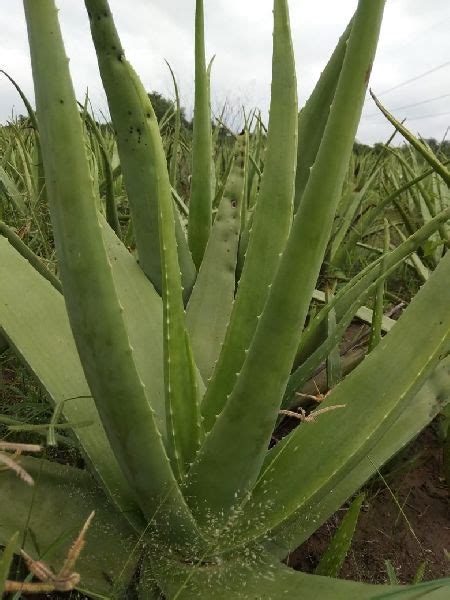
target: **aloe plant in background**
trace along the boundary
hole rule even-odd
[[[320,409],[268,450],[281,406],[291,406],[295,390],[333,348],[365,298],[380,288],[380,282],[449,218],[448,209],[437,214],[393,252],[387,252],[342,288],[305,328],[307,314],[325,254],[334,235],[333,224],[368,83],[385,0],[360,0],[353,18],[299,119],[297,113],[297,88],[287,0],[275,0],[272,95],[261,185],[257,198],[248,187],[249,132],[238,137],[215,220],[212,215],[209,87],[204,58],[203,3],[197,0],[194,172],[188,244],[175,206],[159,128],[149,98],[124,53],[106,0],[84,0],[116,136],[122,173],[132,213],[139,263],[133,258],[99,211],[77,106],[53,0],[24,0],[35,88],[37,121],[63,294],[31,263],[13,236],[0,238],[0,328],[11,346],[32,370],[74,433],[87,463],[88,471],[30,458],[23,463],[38,483],[31,497],[8,472],[1,475],[0,539],[4,543],[27,522],[26,546],[50,557],[95,507],[96,517],[80,560],[81,590],[93,597],[122,597],[133,580],[141,598],[321,598],[442,598],[449,592],[449,580],[409,587],[379,586],[333,579],[339,559],[328,555],[317,576],[294,572],[280,562],[354,493],[374,471],[418,433],[450,399],[449,257],[447,253],[391,332],[379,341],[366,360],[332,390]],[[335,326],[324,341],[320,324],[334,310]],[[245,253],[239,250],[245,232]],[[304,137],[297,142],[298,126]],[[242,272],[236,267],[241,254]]]

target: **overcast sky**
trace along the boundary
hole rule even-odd
[[[441,138],[450,124],[450,5],[447,0],[387,0],[384,22],[377,56],[370,84],[383,102],[400,118],[408,117],[410,128],[426,137]],[[231,107],[258,107],[267,115],[271,77],[272,0],[205,0],[207,56],[216,55],[212,81],[212,109],[218,112],[226,99]],[[183,103],[189,113],[192,108],[193,89],[194,17],[195,0],[109,0],[127,56],[136,68],[148,90],[156,90],[173,98],[172,84],[164,59],[171,63],[179,82]],[[358,0],[291,0],[290,5],[293,40],[296,57],[300,106],[305,101],[356,6]],[[66,47],[76,91],[81,100],[87,88],[95,109],[105,110],[106,104],[99,77],[83,0],[57,0]],[[8,18],[3,19],[0,37],[0,66],[15,78],[29,97],[33,98],[31,72],[22,4],[21,0],[8,0]],[[358,134],[358,140],[370,143],[386,139],[391,130],[368,99]],[[7,120],[13,110],[16,115],[24,112],[19,98],[5,77],[0,78],[0,122]],[[434,72],[391,91],[383,92],[436,68]]]

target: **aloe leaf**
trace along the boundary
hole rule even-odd
[[[243,151],[241,167],[243,175],[243,187],[244,191],[243,195],[241,213],[241,221],[240,230],[242,231],[246,226],[248,219],[248,206],[249,184],[249,175],[250,153],[250,138],[248,125],[247,124],[241,135],[243,138],[241,142],[243,147]]]
[[[199,273],[187,307],[187,323],[196,363],[205,381],[209,379],[217,361],[229,321],[234,299],[236,262],[239,242],[241,212],[245,194],[245,160],[246,134],[239,136],[235,149],[233,166],[227,181],[226,185]]]
[[[0,166],[0,188],[9,199],[12,203],[16,210],[22,215],[26,215],[26,207],[24,199],[22,194],[19,190],[15,182],[8,174],[2,166]]]
[[[249,211],[252,211],[256,202],[262,173],[260,167],[263,150],[263,137],[260,119],[257,119],[255,128],[251,137],[254,141],[254,153],[249,153],[252,157],[249,163],[248,178],[248,196],[247,203]]]
[[[299,137],[294,206],[294,210],[297,211],[309,178],[311,169],[315,162],[329,116],[346,52],[353,21],[351,21],[339,40],[337,45],[318,81],[311,95],[299,113],[298,132]]]
[[[352,542],[364,497],[361,493],[352,503],[345,516],[339,526],[318,565],[315,571],[315,575],[322,575],[330,577],[338,577]]]
[[[390,333],[354,371],[334,389],[321,406],[346,405],[341,409],[318,417],[317,422],[300,426],[287,436],[269,453],[251,498],[245,507],[245,524],[241,523],[234,528],[234,535],[241,539],[246,528],[249,536],[255,530],[270,529],[296,511],[307,506],[310,512],[317,501],[336,487],[364,457],[371,453],[381,438],[393,425],[436,368],[438,364],[450,351],[450,315],[448,309],[448,278],[450,274],[450,254],[440,264],[428,282],[415,297]],[[333,436],[327,435],[332,427]],[[266,510],[261,511],[261,506],[267,506]]]
[[[393,203],[405,192],[411,189],[418,183],[434,173],[434,169],[430,169],[395,189],[392,193],[388,195],[375,206],[370,208],[361,215],[359,219],[354,222],[345,239],[337,251],[333,261],[332,266],[337,269],[341,268],[348,256],[350,256],[352,251],[361,237],[361,232],[367,231],[370,226],[384,211],[389,205]]]
[[[62,414],[70,423],[86,419],[92,422],[92,426],[76,430],[75,434],[91,467],[99,480],[122,511],[126,512],[129,519],[140,527],[142,523],[140,512],[110,448],[89,390],[74,343],[62,296],[37,273],[8,243],[4,238],[0,238],[0,275],[2,282],[2,292],[0,298],[0,328],[11,342],[12,347],[30,368],[54,404],[63,407]],[[128,258],[139,273],[139,269],[131,256]],[[148,283],[144,275],[140,272],[144,282]],[[26,296],[22,292],[23,288],[27,290]],[[152,300],[147,295],[140,297]],[[142,361],[142,367],[146,366],[146,361]],[[159,346],[162,352],[162,339]]]
[[[450,402],[450,357],[440,363],[415,396],[411,399],[407,409],[401,412],[391,427],[387,428],[373,448],[343,477],[331,491],[323,493],[310,507],[309,516],[302,508],[294,513],[265,537],[267,546],[275,555],[282,559],[305,541],[324,522],[387,461],[399,451],[423,429],[439,412],[442,408]]]
[[[396,572],[392,562],[388,559],[384,561],[388,578],[390,584],[397,585],[400,583]]]
[[[62,288],[61,283],[57,277],[50,271],[46,267],[39,257],[35,255],[16,233],[7,225],[2,221],[0,221],[0,235],[6,238],[13,247],[34,267],[39,274],[50,282],[57,291],[62,292]]]
[[[195,31],[195,98],[192,155],[192,169],[191,192],[189,207],[189,222],[188,235],[189,245],[197,271],[200,267],[210,234],[211,226],[212,192],[212,145],[209,79],[205,59],[204,16],[203,0],[196,0]]]
[[[6,545],[0,557],[0,594],[4,593],[4,588],[10,569],[14,554],[17,549],[19,538],[19,532],[15,532],[6,543]]]
[[[171,66],[167,60],[166,62],[172,78],[175,94],[175,108],[176,106],[175,119],[174,134],[172,142],[171,150],[170,165],[169,169],[171,186],[177,191],[178,164],[181,127],[181,107],[179,91],[175,75]]]
[[[208,386],[202,407],[206,430],[210,429],[225,404],[236,380],[236,375],[241,369],[270,289],[270,285],[279,262],[280,254],[284,249],[292,221],[293,200],[297,142],[297,89],[294,59],[286,0],[275,0],[274,5],[274,43],[272,69],[272,91],[265,166],[259,197],[252,218],[252,230],[230,322],[219,359],[211,381]]]
[[[56,246],[61,268],[61,276],[69,319],[85,374],[110,443],[121,469],[135,493],[140,506],[150,520],[158,510],[158,521],[163,521],[170,514],[171,532],[166,529],[167,534],[178,538],[179,544],[197,537],[195,525],[174,477],[144,384],[138,372],[123,316],[123,310],[115,288],[111,265],[102,240],[102,226],[98,220],[93,189],[84,144],[83,133],[56,12],[53,0],[44,0],[38,4],[30,0],[25,0],[24,5],[27,24],[42,150]],[[161,508],[162,498],[168,499]]]
[[[39,137],[38,126],[35,113],[29,101],[23,91],[18,84],[7,72],[0,70],[10,81],[17,91],[26,109],[34,130],[36,155],[37,175],[38,179],[37,183],[36,194],[44,204],[46,203],[45,176],[43,169],[42,156]]]
[[[383,592],[378,593],[372,597],[372,600],[446,600],[450,592],[450,579],[446,579],[436,580],[406,587],[401,589]]]
[[[171,562],[165,556],[153,561],[154,571],[160,585],[167,597],[173,600],[190,600],[213,597],[219,600],[246,600],[250,598],[267,599],[284,598],[303,600],[370,600],[380,593],[401,590],[401,586],[377,586],[363,583],[334,579],[295,571],[275,561],[264,554],[257,557],[250,551],[247,557],[240,557],[204,568],[195,565],[190,568]],[[437,583],[429,589],[438,589],[441,584]]]
[[[140,265],[160,294],[162,290],[160,246],[159,241],[157,196],[158,184],[152,149],[162,145],[159,129],[144,127],[147,117],[143,110],[139,94],[132,76],[133,72],[131,65],[126,60],[107,0],[84,0],[90,18],[91,32],[95,47],[100,71],[116,135],[123,176],[132,214]],[[195,270],[177,214],[175,218],[180,266],[183,273],[183,285],[188,296],[195,280]]]
[[[360,307],[355,314],[358,319],[370,325],[373,319],[373,310],[365,306]],[[390,331],[395,324],[395,320],[389,317],[383,315],[382,324],[382,331],[386,333]],[[326,302],[325,293],[319,290],[315,290],[313,294],[313,299],[319,302],[324,303]]]
[[[417,189],[420,194],[419,202],[420,212],[422,215],[424,224],[432,218],[436,216],[436,208],[432,197],[422,183],[418,181],[417,185]],[[401,155],[397,152],[390,150],[401,164],[403,169],[410,177],[414,177],[415,172]],[[439,229],[439,234],[434,236],[437,242],[439,239],[439,235],[441,239],[445,241],[449,241],[445,225],[444,223]],[[435,258],[435,265],[441,257],[442,251],[441,249],[441,254],[436,253]],[[416,166],[416,170],[418,170],[418,166]]]
[[[121,232],[117,209],[116,201],[114,191],[114,182],[112,166],[108,152],[96,122],[91,116],[88,111],[84,111],[84,118],[89,126],[100,149],[101,161],[103,165],[105,198],[106,218],[108,223],[120,240],[121,237]]]
[[[360,0],[356,14],[348,48],[325,133],[288,241],[251,345],[231,396],[202,447],[190,473],[191,481],[188,491],[194,495],[202,496],[202,505],[194,509],[201,521],[208,510],[227,517],[255,484],[266,453],[297,348],[299,334],[302,330],[324,255],[352,148],[365,96],[365,90],[377,43],[385,0]],[[282,13],[287,23],[287,7],[282,2],[274,4]],[[212,475],[218,468],[218,460],[222,466],[223,477],[213,480]],[[239,444],[230,444],[229,439],[241,439]],[[246,431],[245,438],[239,434],[242,430]],[[270,164],[268,159],[265,173]]]
[[[164,369],[167,433],[167,445],[173,471],[178,479],[182,478],[195,456],[200,444],[201,432],[198,383],[196,370],[192,358],[189,338],[186,329],[180,269],[178,259],[176,236],[171,186],[166,166],[166,159],[161,144],[153,144],[152,149],[154,164],[157,177],[158,218],[162,275],[163,307]],[[159,129],[149,100],[138,79],[133,74],[133,80],[144,112],[151,115],[143,125],[144,130]],[[156,139],[156,131],[148,135],[149,139]]]
[[[137,537],[124,518],[110,503],[87,472],[44,460],[22,457],[21,464],[32,476],[36,484],[32,487],[27,486],[11,471],[0,472],[0,499],[2,507],[0,518],[0,544],[5,544],[14,532],[21,531],[21,546],[32,557],[52,564],[61,565],[70,546],[88,515],[95,509],[95,516],[86,537],[86,543],[75,566],[81,576],[80,589],[87,594],[98,594],[110,597],[124,590],[130,581],[139,560],[139,549],[136,545]]]
[[[336,343],[330,350],[326,358],[327,382],[327,388],[331,389],[338,383],[342,376],[341,356],[340,355],[339,343]],[[335,308],[328,313],[328,316],[326,325],[327,329],[327,337],[331,338],[336,336],[337,325]],[[331,289],[327,289],[326,294],[327,301],[330,301],[333,295],[333,291]]]
[[[373,318],[371,326],[371,330],[368,348],[371,352],[382,339],[382,322],[384,306],[385,286],[385,280],[383,277],[376,287],[375,298],[374,303]],[[384,235],[384,255],[388,254],[390,247],[390,230],[388,221],[385,218],[384,223],[385,234]],[[385,267],[383,260],[380,265],[380,275],[384,273]]]
[[[336,219],[336,222],[334,227],[335,232],[330,244],[330,261],[333,265],[333,260],[342,244],[347,233],[352,224],[356,214],[371,188],[375,178],[378,176],[379,172],[377,169],[367,180],[362,189],[356,192],[352,193],[350,204],[342,217]]]
[[[439,161],[430,149],[425,144],[425,143],[416,138],[403,124],[396,120],[394,116],[387,111],[371,91],[371,94],[377,106],[383,114],[391,123],[423,157],[428,163],[443,179],[450,186],[450,172],[441,161]]]
[[[421,281],[425,283],[429,278],[430,274],[430,270],[426,266],[420,258],[416,252],[412,253],[410,258],[411,264],[414,268],[416,270],[417,274]],[[395,230],[402,241],[406,241],[406,237],[400,229],[395,225],[394,226]]]
[[[321,332],[321,324],[327,317],[328,311],[335,307],[338,323],[346,315],[353,305],[356,309],[359,303],[357,299],[364,301],[363,296],[371,284],[379,278],[379,271],[378,266],[383,260],[386,272],[393,269],[425,242],[438,228],[450,218],[450,209],[445,209],[434,218],[423,226],[394,250],[388,254],[376,260],[364,269],[338,292],[331,303],[325,306],[316,316],[304,331],[301,337],[294,364],[299,365],[319,347],[323,340]]]
[[[181,275],[178,259],[175,222],[171,187],[162,144],[158,143],[158,125],[149,99],[135,73],[130,73],[144,113],[151,115],[143,125],[143,129],[154,130],[148,137],[156,142],[151,147],[157,183],[156,188],[158,207],[158,218],[163,291],[164,374],[167,433],[167,446],[173,470],[178,479],[182,478],[194,458],[200,444],[201,436],[199,401],[200,395],[195,365],[192,359],[190,343],[185,324],[185,314],[183,302]]]

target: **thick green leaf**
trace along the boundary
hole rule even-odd
[[[21,531],[20,543],[24,550],[34,558],[40,558],[57,569],[61,567],[69,548],[89,514],[95,509],[95,517],[86,537],[86,543],[75,568],[81,575],[80,590],[109,597],[114,590],[118,592],[129,583],[138,562],[140,553],[137,537],[124,518],[107,499],[87,472],[39,459],[21,457],[21,464],[35,479],[34,487],[27,486],[11,471],[1,471],[0,476],[0,501],[2,508],[0,515],[0,544],[4,545],[15,531]]]
[[[209,511],[226,519],[236,509],[256,483],[270,440],[290,371],[324,256],[343,182],[345,177],[364,100],[368,77],[376,49],[385,0],[360,0],[333,105],[320,149],[299,208],[254,337],[228,402],[205,441],[191,470],[188,494],[203,498],[198,507],[193,508],[202,520]],[[289,32],[285,2],[276,3],[282,17],[282,39],[287,43]],[[240,444],[230,444],[230,440],[238,440]],[[222,477],[213,477],[220,470]],[[282,499],[280,510],[286,508]]]
[[[203,0],[196,0],[195,33],[195,97],[192,150],[192,170],[191,193],[189,205],[189,222],[188,235],[189,245],[196,268],[199,270],[210,234],[211,226],[212,194],[212,175],[213,171],[210,96],[210,89],[205,57],[204,14]]]
[[[378,592],[401,589],[388,586],[379,586],[340,580],[297,572],[275,561],[255,550],[249,552],[247,556],[238,557],[220,564],[199,565],[188,568],[169,562],[165,556],[153,563],[158,582],[170,600],[197,600],[201,598],[213,598],[217,600],[277,600],[282,598],[304,600],[370,600]]]
[[[161,143],[160,134],[144,126],[147,117],[143,112],[138,90],[132,78],[133,71],[125,56],[107,0],[84,0],[90,20],[91,33],[96,50],[100,73],[107,97],[112,120],[116,133],[123,177],[132,214],[140,265],[160,294],[162,290],[160,246],[158,230],[158,211],[157,204],[158,176],[153,159],[152,148]],[[177,214],[175,220],[180,265],[183,272],[183,284],[188,295],[195,280],[195,270]]]
[[[187,324],[196,363],[205,381],[209,379],[217,361],[229,321],[234,299],[236,262],[239,242],[240,223],[245,181],[245,148],[246,134],[239,136],[234,155],[234,165],[229,175],[198,276],[187,307]]]
[[[382,436],[391,428],[438,365],[450,351],[450,314],[448,310],[449,295],[450,253],[440,263],[430,280],[419,292],[392,330],[351,374],[335,388],[321,406],[346,405],[341,409],[318,417],[315,423],[303,424],[286,437],[269,452],[251,499],[245,507],[245,520],[236,524],[233,534],[238,538],[253,535],[254,530],[270,529],[303,507],[303,516],[314,514],[313,507],[350,474],[357,464],[373,451]],[[334,435],[329,435],[331,426]]]
[[[326,491],[310,507],[311,512],[308,516],[301,508],[267,535],[267,548],[281,559],[285,557],[307,539],[325,521],[386,462],[399,451],[423,429],[439,412],[446,403],[450,402],[450,358],[446,357],[438,366],[434,372],[426,381],[420,390],[410,401],[407,409],[402,411],[393,424],[387,429],[373,448],[350,471],[330,492]]]
[[[270,115],[264,171],[259,196],[252,217],[251,233],[236,297],[222,350],[204,399],[202,407],[206,430],[210,429],[223,408],[240,372],[270,289],[271,284],[289,233],[292,221],[295,167],[297,146],[297,88],[294,58],[286,0],[275,0],[274,5],[274,44],[272,64],[272,81]]]
[[[24,4],[31,58],[38,119],[52,224],[68,315],[82,365],[108,439],[122,471],[135,494],[137,502],[148,519],[156,519],[169,537],[191,551],[191,539],[197,537],[196,526],[175,479],[151,404],[151,389],[147,390],[138,372],[124,317],[124,310],[116,291],[111,265],[102,238],[102,225],[98,219],[92,182],[85,146],[82,127],[59,24],[54,0],[42,0],[37,4],[31,0],[25,0]],[[157,136],[151,136],[148,141],[157,161],[154,167],[159,193],[160,153],[164,156],[159,130]],[[147,130],[153,131],[156,117],[153,111],[141,115]],[[100,18],[111,20],[110,13],[106,11]],[[123,60],[130,75],[131,67]],[[172,209],[169,185],[168,198]]]
[[[311,95],[299,114],[298,132],[299,136],[294,205],[295,211],[298,209],[313,165],[314,165],[327,122],[344,60],[352,25],[351,21],[342,35],[332,55],[320,77]]]
[[[381,592],[373,596],[371,600],[418,600],[422,599],[427,600],[447,600],[450,593],[450,579],[443,579],[423,583],[396,590]]]
[[[154,142],[159,138],[158,124],[149,99],[140,81],[134,73],[130,71],[130,77],[135,87],[143,114],[147,114],[149,118],[143,122],[143,127],[152,143],[153,166],[157,174],[155,189],[158,206],[158,219],[162,280],[163,305],[164,365],[165,402],[167,433],[167,447],[173,471],[178,479],[182,478],[194,458],[200,444],[201,433],[199,393],[196,369],[192,357],[189,338],[186,329],[180,266],[178,258],[175,223],[171,187],[162,144]]]
[[[89,421],[93,424],[75,431],[82,448],[98,477],[111,496],[123,511],[139,514],[133,498],[113,455],[101,424],[77,354],[62,296],[34,270],[32,266],[13,249],[5,238],[0,237],[0,278],[2,282],[0,297],[0,327],[20,357],[24,360],[43,387],[51,400],[56,404],[64,402],[62,415],[70,422]]]

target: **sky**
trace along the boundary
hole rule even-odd
[[[370,85],[381,101],[400,119],[406,118],[410,128],[425,137],[442,138],[450,124],[450,5],[447,0],[387,0],[379,46],[371,78]],[[241,106],[260,108],[266,117],[270,100],[272,21],[273,0],[204,0],[205,12],[207,57],[216,56],[213,68],[211,97],[213,111],[217,116],[226,100],[228,107],[228,119],[232,124]],[[110,5],[127,56],[136,69],[148,91],[155,90],[170,98],[174,95],[170,75],[164,60],[168,60],[176,74],[183,102],[189,116],[192,110],[194,85],[194,22],[195,0],[110,0]],[[357,0],[290,0],[291,23],[297,70],[299,101],[300,108],[311,92],[336,43],[357,5]],[[75,89],[80,100],[88,89],[94,110],[108,112],[99,74],[83,0],[56,0]],[[21,0],[8,0],[8,19],[3,19],[0,35],[0,66],[16,80],[33,102],[33,87],[23,7]],[[357,137],[360,142],[371,143],[386,140],[393,130],[367,97]],[[0,122],[25,112],[15,91],[4,76],[0,76]]]

